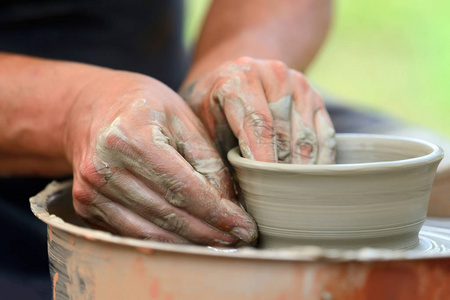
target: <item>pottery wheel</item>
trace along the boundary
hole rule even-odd
[[[352,250],[334,249],[327,249],[315,246],[301,246],[270,250],[271,249],[254,249],[250,248],[232,249],[220,249],[208,247],[212,251],[227,255],[234,255],[248,257],[255,256],[260,257],[292,260],[334,260],[341,261],[358,260],[362,261],[383,260],[414,259],[435,258],[450,257],[450,219],[446,218],[440,218],[428,217],[419,234],[419,243],[415,248],[403,250],[375,249],[376,248],[364,248]]]
[[[424,254],[424,255],[436,253],[450,253],[450,219],[428,218],[419,234],[419,245],[415,248],[407,251],[418,253]]]
[[[450,293],[448,282],[450,275],[450,219],[428,218],[420,233],[420,242],[416,248],[407,250],[397,250],[366,248],[353,250],[336,250],[310,246],[301,246],[273,250],[252,248],[220,249],[194,245],[178,245],[120,237],[106,232],[85,228],[72,209],[71,182],[53,183],[47,189],[31,199],[32,209],[36,216],[48,224],[48,237],[50,270],[55,298],[60,299],[145,299],[168,295],[165,299],[206,299],[229,300],[231,290],[233,299],[349,299],[363,299],[361,291],[366,291],[375,299],[447,299]]]

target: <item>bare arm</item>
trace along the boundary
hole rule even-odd
[[[215,0],[212,5],[203,27],[196,50],[193,65],[185,82],[189,82],[208,70],[217,66],[226,61],[233,60],[242,56],[250,56],[254,58],[284,61],[289,67],[303,72],[317,53],[325,38],[329,27],[331,16],[331,5],[330,0],[252,0],[245,1],[237,0]]]
[[[59,62],[5,53],[0,53],[0,172],[12,175],[44,175],[49,176],[70,174],[72,170],[70,163],[67,159],[63,145],[63,137],[69,111],[80,88],[99,68],[68,62]]]

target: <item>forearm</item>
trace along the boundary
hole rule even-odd
[[[74,63],[52,61],[4,54],[0,56],[0,146],[0,173],[18,174],[61,175],[73,173],[72,197],[75,211],[88,223],[120,235],[180,243],[191,242],[215,246],[234,245],[240,240],[251,243],[257,238],[256,223],[237,204],[231,179],[228,171],[201,124],[182,99],[168,87],[153,78],[140,74]]]
[[[212,5],[202,30],[195,53],[193,65],[186,79],[185,84],[190,82],[208,70],[217,66],[223,62],[243,56],[250,56],[255,58],[280,60],[286,63],[289,67],[299,70],[304,71],[318,51],[326,36],[330,22],[331,10],[330,0],[251,0],[247,1],[235,0],[216,0]]]
[[[91,74],[91,67],[82,64],[47,60],[5,53],[0,53],[0,129],[0,174],[41,175],[61,175],[70,173],[71,167],[65,156],[63,145],[63,135],[68,114],[76,97],[77,92]]]

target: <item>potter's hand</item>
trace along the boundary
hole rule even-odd
[[[242,57],[234,61],[226,63],[204,75],[190,85],[185,85],[180,94],[187,100],[189,104],[204,123],[209,133],[223,155],[235,144],[237,139],[243,156],[252,159],[271,162],[276,161],[290,163],[319,164],[334,163],[335,155],[335,132],[320,95],[315,92],[302,74],[289,68],[283,62],[266,60],[258,60],[246,57]]]
[[[190,242],[213,245],[233,245],[241,239],[247,242],[253,241],[257,234],[255,223],[234,201],[235,197],[229,174],[214,146],[200,122],[180,97],[160,82],[142,75],[108,70],[106,76],[98,77],[80,91],[69,115],[65,136],[65,148],[74,168],[74,184],[73,188],[74,206],[77,213],[90,224],[121,235],[179,243]]]

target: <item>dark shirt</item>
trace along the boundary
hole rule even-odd
[[[187,68],[186,50],[182,47],[181,29],[182,21],[182,4],[180,0],[151,1],[147,0],[124,0],[120,1],[102,0],[93,1],[87,0],[60,0],[34,1],[16,0],[0,1],[0,47],[0,51],[19,53],[42,57],[83,62],[118,69],[133,71],[149,75],[158,79],[175,89],[179,86]]]

